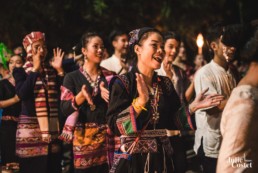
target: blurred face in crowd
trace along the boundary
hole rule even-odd
[[[128,37],[125,33],[124,35],[116,36],[116,37],[112,43],[115,50],[121,53],[122,54],[126,54],[128,49]]]
[[[23,49],[20,45],[19,47],[16,47],[13,51],[15,55],[22,54],[23,53]]]
[[[134,49],[137,55],[138,59],[138,66],[139,64],[147,68],[153,70],[159,69],[163,60],[165,54],[163,44],[163,39],[161,35],[159,33],[155,32],[148,32],[143,35],[141,40],[138,45],[135,45]]]
[[[180,57],[180,60],[185,61],[187,60],[185,46],[184,48],[184,44],[185,43],[181,42],[178,52],[178,57]]]
[[[196,56],[194,62],[194,63],[196,67],[200,67],[206,64],[206,62],[203,56],[204,55],[199,55],[201,54],[197,55]]]
[[[11,57],[9,61],[9,69],[12,74],[13,69],[16,68],[22,67],[24,62],[23,61],[21,57],[22,56],[16,55],[15,55]]]
[[[87,61],[88,61],[99,64],[101,61],[103,57],[104,49],[104,45],[102,39],[98,36],[94,36],[90,38],[87,44],[82,48],[82,53],[83,53],[86,58],[87,56]]]
[[[219,40],[215,42],[217,46],[218,47],[214,50],[215,56],[217,53],[218,58],[223,61],[229,62],[232,61],[236,50],[235,48],[231,46],[227,46],[221,42],[221,38],[219,39],[217,39]]]
[[[228,46],[222,43],[221,42],[222,46],[222,51],[223,55],[225,58],[227,62],[231,62],[233,60],[236,50],[236,48],[232,46]]]
[[[3,78],[4,78],[9,74],[9,70],[5,69],[4,67],[0,62],[0,79]]]
[[[46,41],[40,40],[37,41],[32,44],[32,54],[33,56],[37,54],[39,50],[41,61],[42,61],[44,60],[47,54],[47,48],[45,42]]]
[[[172,63],[174,60],[178,52],[179,46],[179,44],[177,40],[172,38],[168,39],[167,39],[164,46],[165,53],[165,57],[164,62],[165,60],[167,64],[168,63],[172,64]]]

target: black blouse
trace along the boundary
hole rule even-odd
[[[90,110],[90,107],[86,101],[81,105],[79,107],[79,117],[78,121],[82,123],[91,122],[97,123],[100,124],[106,124],[107,120],[106,119],[107,104],[101,97],[100,93],[99,84],[98,85],[98,93],[94,98],[93,96],[93,101],[97,108],[93,111]],[[79,70],[77,70],[67,74],[64,79],[63,86],[67,89],[71,91],[74,96],[75,96],[80,92],[83,85],[86,85],[88,93],[93,93],[93,89],[88,81],[82,72],[80,68]],[[72,98],[68,100],[61,100],[61,109],[64,115],[67,116],[71,115],[72,113],[76,111],[76,109],[71,105],[73,105],[72,101],[73,99]],[[107,85],[107,81],[102,73],[101,76],[99,83],[102,81]]]
[[[132,106],[133,99],[138,97],[136,82],[136,77],[135,73],[139,71],[135,67],[132,71],[124,75],[128,79],[127,83],[119,77],[113,78],[110,84],[110,100],[108,109],[107,113],[108,119],[108,124],[113,132],[117,135],[121,135],[127,134],[132,132],[133,133],[142,129],[152,116],[151,110],[150,99],[148,102],[145,107],[146,107],[148,111],[143,110],[137,118],[131,110]],[[152,79],[153,83],[158,83],[158,85],[161,90],[161,92],[158,104],[158,110],[160,118],[156,125],[156,129],[177,129],[175,121],[175,115],[180,107],[181,106],[179,97],[176,92],[169,78],[165,77],[159,76],[155,73]],[[153,129],[154,125],[151,123],[149,123],[146,129]],[[124,127],[124,131],[120,129]],[[132,125],[129,125],[131,121]],[[135,125],[133,124],[135,120]]]
[[[4,80],[0,81],[0,100],[6,100],[11,98],[15,96],[16,92],[15,91],[15,87],[6,79],[2,79]],[[5,116],[5,115],[14,116],[18,117],[20,113],[21,109],[21,103],[19,102],[8,107],[3,109],[3,111],[2,115]]]

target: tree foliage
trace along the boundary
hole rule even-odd
[[[1,17],[0,24],[0,41],[5,43],[10,47],[22,42],[22,38],[28,33],[35,30],[39,30],[46,33],[48,44],[51,47],[59,46],[63,49],[68,50],[79,41],[81,35],[87,30],[94,30],[102,33],[105,38],[114,28],[121,28],[129,31],[144,26],[150,26],[155,27],[163,31],[170,30],[175,30],[184,35],[191,49],[195,50],[195,38],[198,32],[204,32],[210,22],[225,19],[229,22],[241,22],[241,14],[247,10],[243,9],[243,3],[252,0],[184,0],[186,1],[178,0],[56,0],[52,1],[48,0],[43,1],[37,0],[10,0],[1,3],[1,8],[0,13]]]

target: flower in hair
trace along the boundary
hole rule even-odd
[[[129,46],[133,45],[139,41],[139,37],[138,36],[140,29],[136,29],[132,31],[128,34],[130,35]]]

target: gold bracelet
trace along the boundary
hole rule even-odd
[[[138,98],[134,99],[133,100],[132,105],[135,109],[140,110],[142,110],[147,111],[147,110],[144,106],[140,106],[136,104],[136,103],[138,99]]]

